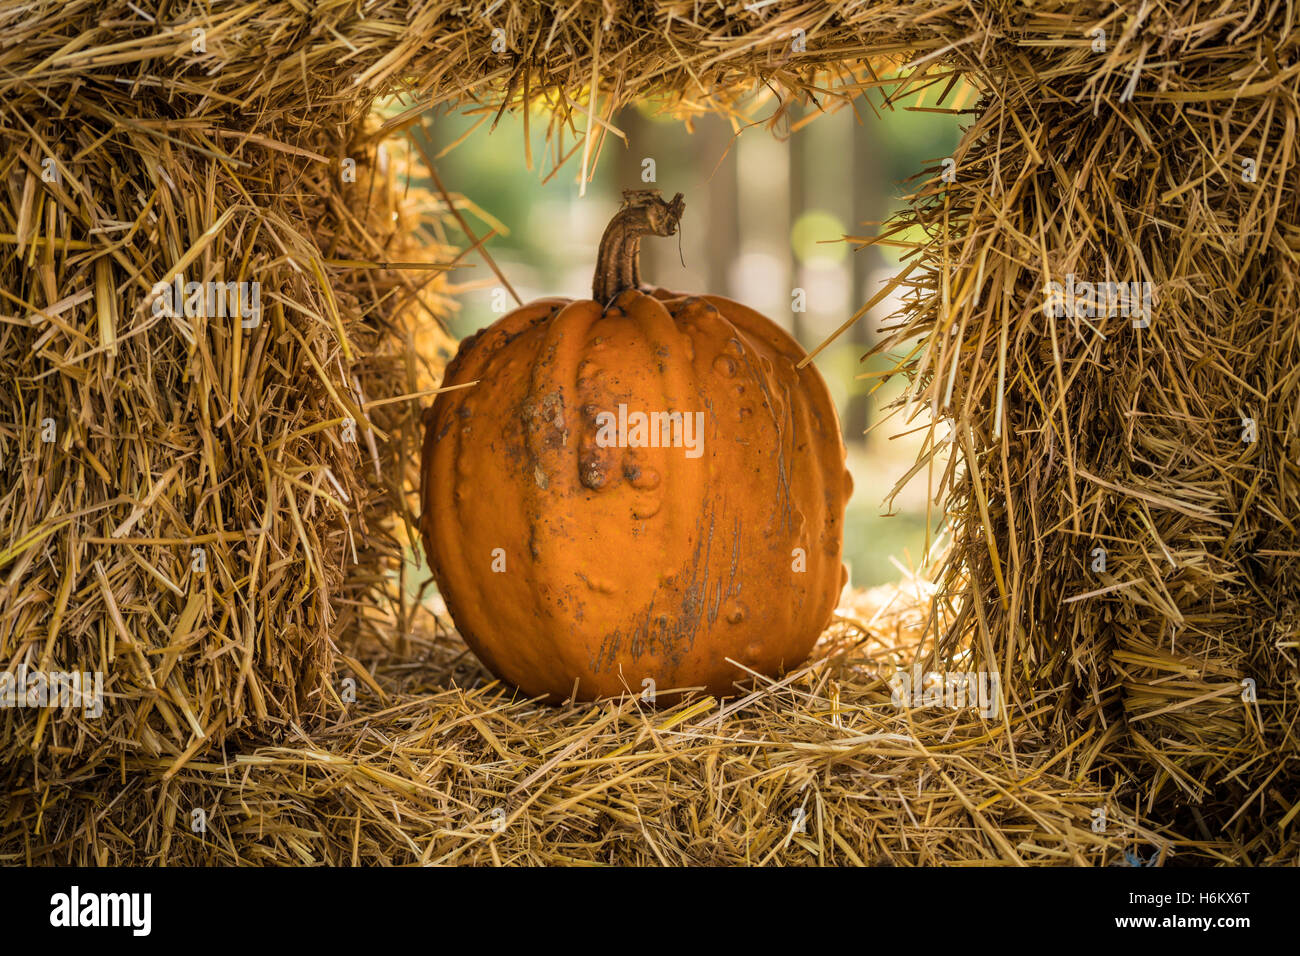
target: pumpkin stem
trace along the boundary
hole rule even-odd
[[[624,190],[622,205],[605,230],[600,244],[593,286],[593,299],[603,306],[622,291],[640,288],[639,249],[641,237],[647,235],[670,236],[675,233],[684,208],[683,196],[678,192],[671,201],[665,201],[656,189]]]

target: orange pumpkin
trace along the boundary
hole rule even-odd
[[[465,340],[446,372],[444,386],[475,385],[439,394],[424,421],[421,531],[436,583],[463,638],[493,673],[527,693],[555,701],[700,687],[719,695],[732,693],[748,669],[772,677],[803,662],[830,619],[846,575],[841,563],[843,514],[852,486],[835,410],[824,382],[796,342],[769,319],[727,298],[644,289],[639,280],[638,251],[642,235],[672,236],[684,207],[681,195],[666,203],[655,190],[630,191],[602,238],[592,300],[544,299],[523,306]]]

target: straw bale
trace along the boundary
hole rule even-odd
[[[327,727],[294,732],[278,744],[225,748],[165,779],[166,761],[131,757],[119,775],[60,780],[14,793],[9,825],[29,835],[0,849],[2,862],[116,864],[619,865],[988,865],[1125,864],[1126,858],[1173,860],[1185,849],[1081,763],[1085,748],[1055,751],[1028,716],[986,721],[969,711],[895,709],[880,669],[891,655],[906,656],[926,616],[928,595],[905,585],[864,594],[830,629],[808,666],[735,700],[697,699],[657,709],[638,697],[558,707],[517,699],[471,661],[457,638],[421,632],[411,636],[419,664],[376,659],[373,677],[382,693],[362,692],[356,707]],[[1106,831],[1094,830],[1097,807],[1109,811]]]

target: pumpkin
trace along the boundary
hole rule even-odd
[[[667,202],[654,190],[629,191],[601,241],[591,300],[545,298],[517,309],[462,342],[425,421],[421,487],[421,535],[437,586],[464,640],[494,674],[530,695],[561,700],[702,688],[715,695],[730,694],[749,671],[773,677],[803,662],[830,619],[847,575],[841,563],[843,517],[852,485],[836,413],[825,383],[795,341],[772,321],[739,303],[715,295],[686,295],[642,287],[637,256],[643,235],[672,236],[685,206],[680,194]]]

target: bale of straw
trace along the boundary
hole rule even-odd
[[[941,637],[946,653],[968,647],[985,666],[1002,668],[1015,701],[1060,687],[1056,732],[1065,738],[1089,726],[1107,737],[1104,759],[1139,786],[1144,802],[1210,840],[1229,842],[1241,859],[1278,858],[1294,845],[1298,663],[1293,609],[1296,605],[1297,426],[1297,212],[1295,67],[1280,66],[1296,57],[1296,35],[1285,19],[1236,14],[1221,22],[1199,22],[1191,10],[1105,21],[1032,17],[1017,26],[1015,58],[985,60],[989,96],[956,154],[956,182],[944,183],[933,168],[915,206],[891,225],[924,231],[907,278],[908,307],[891,322],[882,350],[908,349],[898,368],[911,385],[900,412],[923,407],[947,420],[935,442],[956,452],[940,486],[956,540],[942,579],[961,616]],[[1050,295],[1073,274],[1079,281],[1149,283],[1154,297],[1149,326],[1115,308],[1043,309]],[[1085,31],[1105,25],[1112,39],[1106,53],[1094,51]]]
[[[890,654],[907,655],[928,616],[927,595],[893,586],[863,597],[859,613],[842,614],[808,665],[737,700],[697,699],[658,709],[635,697],[558,708],[515,698],[465,657],[460,641],[419,631],[410,638],[423,667],[377,658],[373,676],[380,693],[364,691],[355,707],[327,728],[192,761],[168,779],[166,760],[129,757],[124,777],[73,778],[16,793],[0,849],[0,862],[187,865],[286,864],[934,865],[1122,864],[1129,855],[1174,860],[1182,848],[1079,763],[1082,749],[1060,754],[1025,718],[986,720],[970,710],[903,710],[890,705],[891,690],[878,671]],[[1106,831],[1093,827],[1096,808],[1110,808]]]
[[[272,733],[335,707],[330,681],[347,634],[363,632],[394,590],[389,578],[403,556],[403,537],[392,516],[405,510],[406,469],[419,436],[418,397],[437,374],[435,349],[423,365],[409,352],[415,320],[434,330],[444,309],[423,290],[442,273],[426,267],[447,250],[418,232],[432,222],[430,197],[404,196],[405,182],[359,126],[334,146],[331,129],[290,142],[278,128],[265,133],[196,97],[182,111],[144,81],[134,94],[107,74],[70,99],[76,118],[41,117],[56,81],[20,80],[21,62],[5,67],[0,183],[7,220],[0,228],[0,286],[5,300],[0,357],[0,669],[10,673],[97,672],[103,675],[103,716],[77,708],[0,710],[0,766],[36,781],[57,762],[86,770],[124,750],[180,766],[242,727]],[[260,283],[261,318],[210,314],[155,309],[156,283]],[[97,74],[99,59],[85,48],[62,68]],[[359,166],[355,183],[341,178],[340,158],[351,143]]]

